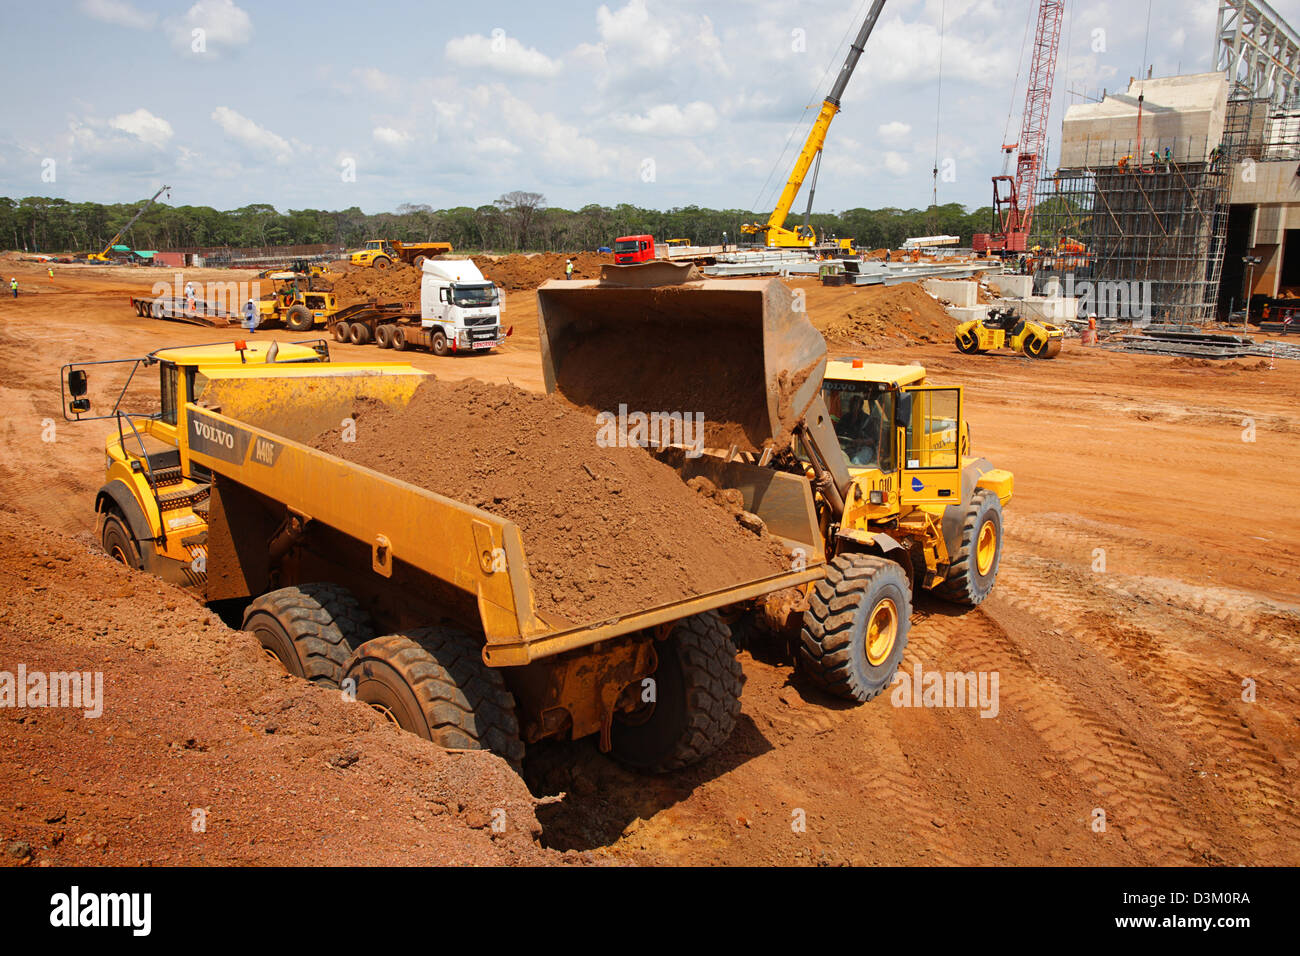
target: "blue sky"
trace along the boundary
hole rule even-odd
[[[0,196],[56,195],[76,200],[135,201],[168,182],[172,203],[233,207],[267,201],[279,209],[360,207],[370,213],[403,204],[481,205],[514,188],[541,192],[551,205],[576,208],[588,202],[769,208],[869,0],[796,0],[547,2],[345,4],[211,0],[175,4],[140,0],[57,0],[46,4],[5,4],[4,121],[0,126]],[[817,209],[928,205],[936,148],[956,177],[939,185],[939,201],[976,206],[989,202],[1026,29],[1038,0],[889,0],[829,133],[817,191]],[[1068,0],[1051,128],[1057,139],[1067,85],[1090,92],[1121,87],[1142,69],[1144,43],[1156,76],[1209,70],[1218,0],[1152,0],[1149,34],[1146,0]],[[1300,0],[1273,0],[1279,14],[1300,23]],[[1015,138],[1024,91],[1016,96],[1010,138]],[[941,14],[943,70],[938,82]]]

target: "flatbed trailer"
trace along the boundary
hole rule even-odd
[[[215,306],[209,307],[205,300],[195,298],[193,308],[187,308],[183,303],[178,305],[171,296],[164,295],[155,297],[130,297],[129,302],[134,311],[141,317],[180,322],[209,327],[224,328],[240,324],[241,316]]]
[[[423,328],[420,310],[416,303],[403,302],[399,303],[372,303],[355,305],[339,311],[329,321],[328,328],[335,341],[356,344],[375,344],[382,348],[403,351],[416,348],[443,354],[465,351],[487,351],[500,345],[512,331],[499,332],[499,323],[494,325],[491,333],[475,339],[475,330],[470,328],[471,343],[468,349],[462,349],[454,339],[448,339],[440,328]]]

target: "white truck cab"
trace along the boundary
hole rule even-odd
[[[446,351],[487,350],[504,344],[506,334],[501,325],[501,298],[499,289],[482,274],[470,259],[452,260],[425,260],[422,267],[421,308],[421,326],[432,334],[441,332],[446,344]]]

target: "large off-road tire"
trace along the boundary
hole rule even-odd
[[[1001,504],[998,496],[989,490],[976,488],[963,516],[962,531],[959,547],[944,581],[935,591],[940,597],[966,606],[977,606],[988,596],[994,586],[1000,562],[1003,534]]]
[[[101,526],[101,545],[110,557],[136,570],[143,570],[143,562],[138,544],[124,519],[115,511],[108,511],[103,516]]]
[[[285,323],[288,329],[297,332],[305,332],[311,330],[315,322],[315,318],[311,311],[302,305],[295,305],[290,309],[285,318]]]
[[[421,254],[415,257],[412,262],[414,268],[422,272],[424,263],[425,263],[427,257]]]
[[[429,627],[375,638],[358,647],[348,662],[342,679],[358,700],[374,708],[402,728],[447,749],[491,749],[517,767],[525,756],[513,696],[506,687],[500,671],[487,666],[482,659],[482,639],[448,627]]]
[[[378,256],[372,262],[372,267],[380,270],[384,270],[390,267],[392,263],[391,259],[385,256]]]
[[[289,673],[327,687],[339,687],[344,667],[354,649],[374,636],[373,626],[354,596],[346,589],[330,583],[309,583],[265,593],[252,601],[245,611],[242,629],[255,635],[268,654],[280,662]]]
[[[803,619],[798,650],[799,669],[818,687],[836,696],[861,703],[872,700],[890,685],[904,654],[910,628],[911,588],[903,568],[893,561],[874,555],[847,553],[836,556],[828,565],[825,577],[815,584]]]
[[[655,701],[629,715],[616,717],[611,731],[612,755],[621,762],[639,770],[657,773],[680,769],[698,762],[720,748],[733,732],[739,714],[743,675],[728,627],[715,612],[708,611],[678,622],[668,638],[656,645],[658,665],[653,677]]]
[[[431,349],[434,354],[438,356],[445,356],[449,354],[450,350],[445,334],[441,331],[436,331],[432,334],[431,341]]]

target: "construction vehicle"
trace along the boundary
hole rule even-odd
[[[108,263],[112,261],[110,254],[121,239],[141,217],[154,203],[162,193],[167,192],[170,199],[169,185],[164,185],[148,200],[144,203],[131,219],[110,239],[101,252],[88,254],[85,261],[99,263]]]
[[[701,760],[725,741],[738,717],[742,676],[728,628],[718,610],[823,578],[822,560],[814,556],[788,569],[655,607],[629,606],[603,620],[570,622],[538,613],[521,530],[509,520],[305,445],[350,416],[359,399],[403,407],[428,374],[402,363],[331,363],[327,343],[250,340],[160,350],[128,363],[128,388],[99,386],[108,410],[95,414],[88,377],[108,363],[65,366],[61,375],[65,418],[109,420],[106,482],[94,497],[100,539],[109,556],[195,590],[210,606],[252,634],[288,672],[327,687],[341,687],[400,726],[448,748],[492,749],[517,765],[527,742],[598,734],[601,748],[636,769],[666,772]],[[819,540],[812,494],[800,476],[767,475],[767,501],[751,504],[791,551],[813,552]],[[160,409],[138,414],[121,407],[136,373],[158,369]]]
[[[613,252],[616,264],[632,264],[656,260],[657,256],[654,237],[647,234],[640,234],[619,237],[614,241]]]
[[[977,253],[1017,254],[1026,252],[1033,221],[1035,198],[1040,168],[1045,159],[1046,138],[1065,0],[1039,0],[1034,45],[1027,85],[1019,141],[1003,145],[1004,163],[1002,174],[993,177],[993,232],[973,235],[972,248]],[[1015,160],[1015,175],[1009,172],[1013,156]]]
[[[421,268],[426,259],[441,255],[449,254],[453,251],[451,243],[444,242],[406,243],[395,240],[379,239],[366,241],[364,249],[350,253],[348,259],[352,265],[373,267],[379,269],[386,269],[395,262],[402,262]]]
[[[988,597],[997,576],[1002,546],[1002,509],[1013,493],[1013,474],[971,454],[962,387],[927,383],[923,367],[828,361],[826,344],[786,286],[777,279],[702,279],[692,266],[662,262],[636,266],[604,266],[600,280],[546,282],[537,292],[545,387],[586,408],[697,409],[710,421],[727,422],[735,443],[690,458],[669,447],[661,455],[689,478],[699,475],[742,491],[746,509],[762,508],[772,530],[781,535],[783,515],[798,516],[800,499],[784,481],[796,475],[814,495],[820,535],[812,558],[826,561],[823,576],[801,588],[770,596],[745,618],[792,643],[799,665],[815,685],[857,703],[872,699],[888,686],[903,656],[913,593],[925,590],[962,605],[975,606]],[[681,341],[706,344],[683,350]]]
[[[862,24],[829,94],[824,100],[775,207],[765,223],[741,224],[742,234],[759,238],[768,248],[799,249],[840,253],[850,255],[855,253],[852,240],[817,236],[810,220],[821,156],[829,126],[840,109],[841,98],[883,8],[885,0],[875,0]],[[784,223],[811,167],[813,171],[803,223],[791,230]]]
[[[958,349],[965,354],[983,354],[991,350],[1005,348],[1039,359],[1052,359],[1060,353],[1065,331],[1056,325],[1026,320],[1013,308],[991,309],[988,318],[970,320],[957,326],[955,333],[955,342]]]
[[[402,351],[408,348],[425,348],[440,356],[464,352],[485,352],[502,345],[514,329],[503,329],[501,323],[501,293],[494,283],[484,277],[472,260],[425,260],[422,269],[421,300],[418,311],[410,304],[373,304],[350,307],[332,316],[329,327],[335,339],[356,344],[376,343],[380,347]]]
[[[334,292],[315,289],[315,276],[296,272],[272,272],[261,276],[272,283],[272,295],[253,298],[260,327],[278,323],[294,332],[307,332],[317,325],[328,325],[340,312]],[[237,301],[209,302],[197,297],[188,302],[178,293],[165,293],[154,297],[130,297],[130,304],[140,316],[217,327],[226,327],[243,321],[243,304]],[[236,297],[239,286],[232,282],[222,284],[226,300]]]

